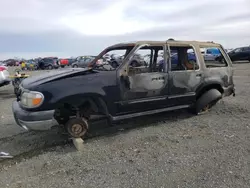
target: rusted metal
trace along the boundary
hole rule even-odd
[[[68,132],[70,135],[71,136],[75,138],[80,138],[84,136],[87,132],[88,128],[88,125],[87,120],[86,120],[83,118],[74,118],[76,119],[71,119],[66,123],[66,127]]]

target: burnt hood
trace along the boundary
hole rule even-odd
[[[83,75],[89,72],[97,73],[99,71],[92,70],[94,69],[82,68],[68,68],[66,69],[54,70],[52,71],[42,72],[38,75],[34,76],[31,76],[23,80],[21,84],[23,88],[29,88],[31,87],[40,85],[45,83],[50,82],[54,80],[57,80],[73,76]]]

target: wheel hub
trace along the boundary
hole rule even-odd
[[[88,124],[86,120],[84,119],[78,118],[74,118],[76,119],[71,119],[66,123],[66,127],[68,132],[71,136],[75,138],[79,138],[83,137],[86,133],[88,128]]]
[[[78,124],[73,124],[75,125],[72,125],[71,131],[75,134],[77,135],[82,134],[80,133],[84,131],[84,127],[82,125]]]

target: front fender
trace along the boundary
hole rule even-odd
[[[78,94],[70,96],[67,96],[60,99],[55,103],[55,108],[57,108],[63,104],[69,104],[75,106],[79,106],[83,104],[88,101],[89,103],[90,101],[91,105],[94,109],[94,111],[99,111],[105,114],[109,114],[108,108],[107,107],[107,103],[104,96],[101,95],[96,93],[85,93],[81,94]]]

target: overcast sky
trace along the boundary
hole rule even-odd
[[[171,38],[182,40],[194,40],[215,41],[220,43],[227,48],[250,45],[250,0],[0,0],[0,59],[17,56],[27,58],[36,56],[51,55],[63,56],[63,57],[93,54],[97,54],[104,48],[109,45],[120,42],[139,40],[164,40]]]

